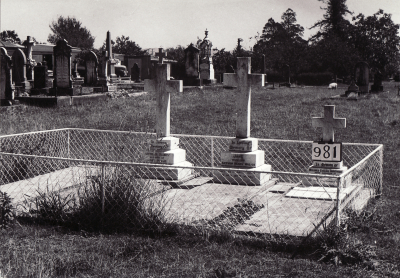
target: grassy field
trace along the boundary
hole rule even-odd
[[[293,248],[282,245],[272,246],[260,241],[248,241],[227,236],[210,234],[196,235],[175,233],[171,235],[105,235],[82,232],[69,232],[57,227],[44,227],[16,224],[11,228],[0,230],[0,277],[309,277],[400,277],[400,189],[399,182],[400,150],[400,97],[394,83],[385,83],[385,92],[362,97],[357,101],[348,101],[344,99],[329,99],[334,95],[345,93],[346,85],[335,91],[320,87],[261,89],[252,92],[251,136],[261,138],[304,140],[318,140],[321,132],[311,127],[311,117],[323,115],[323,105],[336,104],[336,117],[347,117],[347,128],[334,133],[336,141],[358,143],[378,143],[384,145],[383,195],[367,212],[354,217],[348,237],[342,250],[324,250],[328,252],[349,252],[348,248],[356,246],[362,255],[370,259],[357,264],[338,264],[318,262],[325,253],[315,250],[300,252],[295,259],[291,259]],[[1,110],[0,135],[68,127],[139,131],[151,131],[155,124],[155,97],[150,94],[132,98],[110,99],[105,103],[98,102],[83,106],[52,108],[42,108],[21,106]],[[195,89],[171,96],[171,132],[177,134],[188,134],[233,136],[235,131],[234,97],[235,91],[219,88]]]

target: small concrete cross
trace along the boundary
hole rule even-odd
[[[224,86],[237,86],[238,88],[236,98],[236,111],[237,115],[236,124],[236,138],[246,138],[250,137],[250,125],[251,103],[251,87],[258,86],[264,86],[265,80],[265,74],[251,74],[251,57],[237,57],[237,73],[224,73]]]
[[[317,128],[318,127],[322,127],[323,131],[323,142],[334,142],[334,129],[341,128],[346,128],[346,119],[344,118],[335,118],[335,106],[333,105],[325,105],[324,108],[324,116],[323,118],[319,117],[316,117],[312,118],[312,126]]]
[[[166,53],[164,51],[163,53],[163,48],[159,48],[159,52],[154,55],[159,57],[159,64],[163,64],[163,58],[166,57]]]
[[[145,91],[156,91],[156,105],[157,109],[156,114],[156,129],[157,137],[166,137],[170,136],[170,94],[177,92],[183,92],[183,80],[168,80],[170,79],[168,67],[168,64],[157,64],[155,68],[156,72],[154,79],[145,79]]]

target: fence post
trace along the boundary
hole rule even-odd
[[[379,182],[379,186],[378,191],[375,197],[381,196],[382,195],[383,181],[383,146],[381,146],[379,153],[379,164],[380,162],[379,169],[380,173]]]
[[[70,129],[68,129],[67,132],[67,158],[71,158],[70,155]]]
[[[100,184],[101,196],[101,208],[102,216],[104,215],[105,209],[105,175],[105,165],[103,162],[101,165],[101,180]]]
[[[336,219],[335,223],[336,227],[336,235],[339,231],[340,227],[340,191],[342,182],[342,178],[343,179],[345,178],[343,177],[337,179],[337,194],[336,199],[337,197],[336,204]]]
[[[214,141],[213,139],[215,138],[211,137],[211,167],[214,167]]]

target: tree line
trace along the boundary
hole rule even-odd
[[[399,25],[394,23],[390,14],[386,13],[381,9],[371,16],[366,16],[362,14],[354,15],[348,8],[345,0],[317,0],[323,3],[325,12],[322,19],[316,22],[310,29],[317,29],[317,33],[307,40],[303,39],[304,27],[297,23],[296,12],[289,8],[283,13],[279,22],[270,17],[260,33],[255,36],[256,42],[250,50],[243,49],[240,45],[240,38],[234,51],[227,51],[223,48],[214,52],[213,61],[215,71],[222,73],[229,66],[236,67],[236,57],[252,57],[252,72],[262,72],[262,57],[265,56],[268,77],[289,75],[296,78],[305,73],[325,73],[342,78],[349,78],[353,73],[354,65],[360,61],[366,61],[374,72],[379,72],[385,77],[398,75],[400,60],[399,52],[400,38],[398,33]],[[93,50],[97,55],[102,56],[106,42],[98,49],[93,48],[95,39],[87,28],[75,18],[61,16],[49,25],[51,32],[47,41],[54,44],[60,39],[66,39],[71,46],[87,50]],[[142,55],[146,53],[136,42],[123,35],[111,42],[114,53],[129,55]],[[176,47],[167,49],[168,57],[177,61],[178,65],[184,66],[184,47],[180,45]],[[22,43],[15,31],[1,31],[1,40],[18,43]],[[351,15],[351,21],[345,18]]]

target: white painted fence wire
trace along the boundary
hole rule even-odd
[[[225,231],[233,234],[265,236],[288,240],[305,237],[331,225],[338,225],[349,210],[362,210],[370,199],[380,195],[382,191],[382,146],[369,144],[343,144],[343,163],[349,170],[339,176],[309,174],[307,170],[311,163],[311,142],[270,140],[259,139],[258,148],[265,151],[265,162],[271,165],[271,171],[259,173],[250,170],[221,167],[221,152],[228,150],[231,138],[225,137],[174,135],[180,139],[180,148],[186,149],[186,159],[194,166],[175,166],[144,163],[145,153],[149,148],[148,140],[156,138],[154,134],[130,132],[72,129],[63,129],[40,132],[21,134],[0,137],[1,178],[0,191],[5,192],[12,198],[17,214],[32,217],[59,225],[67,225],[74,228],[88,230],[122,231],[162,229],[171,224],[201,232],[207,229]],[[176,180],[177,168],[180,172],[180,179]]]

